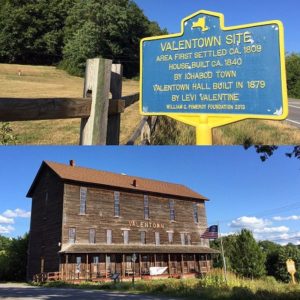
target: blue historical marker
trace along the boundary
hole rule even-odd
[[[230,123],[227,117],[233,117],[232,122],[246,118],[285,119],[288,114],[283,27],[280,21],[274,21],[231,27],[224,27],[224,18],[222,14],[205,11],[201,11],[188,17],[182,21],[182,32],[179,34],[143,39],[141,43],[141,113],[147,115],[166,115],[188,121],[188,116],[213,116],[226,118],[226,123]],[[213,123],[209,127],[215,127]],[[223,122],[218,122],[218,126]]]

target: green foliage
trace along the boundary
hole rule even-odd
[[[294,53],[287,55],[286,59],[287,79],[287,83],[288,87],[289,97],[300,98],[300,54],[297,54]]]
[[[296,270],[300,270],[300,251],[297,246],[290,244],[285,247],[282,247],[278,250],[275,264],[274,265],[275,273],[275,277],[279,280],[280,280],[284,282],[289,282],[291,281],[291,277],[287,271],[286,262],[289,259],[293,259],[295,262],[296,266]],[[296,279],[299,280],[300,278],[299,273],[296,273]]]
[[[10,239],[0,236],[0,247],[0,281],[26,281],[27,252],[28,244],[28,236],[27,233],[24,237],[20,237],[15,239]]]
[[[13,133],[13,131],[9,124],[10,123],[0,123],[0,145],[3,145],[16,144],[17,140],[17,138]]]
[[[100,56],[113,59],[114,61],[123,63],[125,76],[131,77],[137,75],[139,64],[139,42],[141,38],[148,36],[165,33],[165,31],[161,31],[157,23],[149,21],[138,6],[132,0],[85,0],[87,1],[77,0],[75,4],[70,11],[66,20],[65,35],[64,59],[61,65],[71,73],[77,75],[83,75],[86,59]]]
[[[174,297],[183,297],[187,299],[220,300],[254,300],[298,300],[300,295],[300,289],[298,285],[288,285],[276,282],[273,277],[267,277],[260,280],[255,280],[243,279],[229,272],[228,275],[228,284],[224,283],[222,270],[215,270],[203,278],[197,279],[184,279],[180,280],[176,279],[151,280],[145,281],[136,281],[134,287],[131,282],[123,282],[116,284],[112,282],[105,282],[94,283],[88,282],[79,284],[79,285],[61,282],[50,282],[43,285],[49,287],[61,288],[68,287],[68,288],[109,290],[124,291],[139,294],[143,293],[157,295],[168,295]]]
[[[265,255],[254,238],[251,231],[242,228],[240,235],[237,235],[236,241],[233,248],[232,253],[232,268],[236,273],[242,276],[249,278],[258,278],[265,274],[265,262],[266,258]]]
[[[223,243],[224,253],[226,261],[226,265],[228,270],[232,270],[232,260],[234,260],[234,256],[233,254],[236,241],[237,237],[237,235],[228,235],[230,236],[223,237]],[[223,268],[223,260],[221,255],[218,256],[214,258],[214,268]],[[222,240],[218,239],[211,242],[210,246],[215,249],[220,251],[221,253],[221,241]]]
[[[0,62],[36,64],[51,64],[60,61],[62,57],[63,39],[63,31],[65,19],[70,8],[75,0],[29,0],[25,1],[7,0],[1,5],[0,16]]]

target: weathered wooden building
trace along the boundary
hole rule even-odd
[[[182,185],[84,168],[75,166],[74,160],[67,165],[44,161],[41,166],[26,196],[32,198],[32,209],[28,258],[28,280],[32,279],[34,275],[51,272],[59,272],[59,278],[65,280],[102,280],[115,273],[119,273],[123,279],[133,274],[137,277],[146,277],[154,272],[163,273],[163,276],[186,276],[206,273],[211,267],[211,255],[217,252],[209,248],[209,242],[200,237],[207,227],[205,207],[206,198]]]

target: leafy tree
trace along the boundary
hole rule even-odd
[[[291,277],[287,271],[286,262],[288,259],[292,259],[295,261],[296,269],[296,270],[300,270],[300,251],[297,246],[290,244],[288,244],[288,245],[279,249],[277,260],[274,266],[275,270],[275,278],[282,281],[286,282],[290,282],[291,281]],[[300,278],[299,273],[296,273],[296,279],[299,280]]]
[[[69,15],[66,20],[65,33],[65,46],[63,52],[64,56],[62,66],[70,72],[77,75],[83,75],[86,59],[100,56],[113,59],[114,61],[123,63],[125,75],[130,76],[137,75],[139,64],[139,42],[141,38],[155,34],[163,34],[157,23],[151,22],[147,19],[140,8],[132,0],[84,0],[77,0],[75,4],[70,11]]]
[[[51,64],[60,61],[62,57],[63,39],[63,30],[66,17],[68,12],[75,0],[53,0],[49,1],[45,0],[2,0],[0,12],[0,62],[5,62],[14,63]]]
[[[28,233],[24,237],[20,237],[15,239],[9,239],[0,235],[0,281],[22,281],[26,280],[27,255],[28,241]]]
[[[291,97],[300,98],[300,54],[297,54],[294,53],[287,55],[286,59],[287,77],[287,81],[289,96]]]
[[[276,267],[277,261],[278,263],[279,252],[282,247],[282,246],[279,245],[270,241],[262,241],[258,243],[260,244],[259,245],[265,254],[266,256],[266,260],[265,264],[267,273],[267,275],[277,277],[277,272]]]
[[[233,254],[234,248],[235,242],[236,244],[237,235],[228,235],[230,236],[223,237],[223,244],[224,254],[226,262],[226,266],[228,270],[232,270],[232,260],[234,259]],[[215,257],[213,262],[215,268],[223,268],[223,259],[221,253],[220,255]],[[221,240],[219,237],[219,239],[212,241],[210,244],[211,247],[221,252]]]
[[[232,253],[232,269],[238,274],[250,278],[257,278],[263,276],[265,273],[265,263],[266,257],[262,250],[254,238],[252,232],[246,229],[242,229],[241,233],[237,236]]]

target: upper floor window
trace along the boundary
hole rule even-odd
[[[148,195],[144,195],[144,217],[146,220],[150,218],[149,207],[149,200]]]
[[[112,244],[112,230],[108,229],[106,232],[106,238],[107,244]]]
[[[193,206],[193,210],[194,222],[197,223],[198,223],[199,220],[198,215],[198,207],[197,203],[194,203]]]
[[[173,242],[173,237],[174,233],[170,231],[168,233],[168,241],[171,245]]]
[[[127,230],[123,230],[123,234],[124,244],[129,244],[129,231]]]
[[[91,244],[95,244],[96,242],[96,231],[93,227],[92,229],[89,229],[89,243]]]
[[[170,217],[170,221],[175,221],[175,201],[173,200],[169,200]]]
[[[76,228],[69,228],[69,243],[75,243],[76,239]]]
[[[155,232],[155,243],[156,245],[160,245],[160,233],[159,232]]]
[[[145,231],[141,231],[141,244],[146,244],[146,232]]]
[[[120,192],[114,192],[114,215],[115,217],[119,217],[120,215]]]
[[[86,215],[86,210],[87,194],[87,188],[85,187],[80,187],[80,214],[84,215],[85,213]]]
[[[191,235],[188,233],[182,233],[180,234],[181,238],[181,244],[184,245],[191,245]]]

